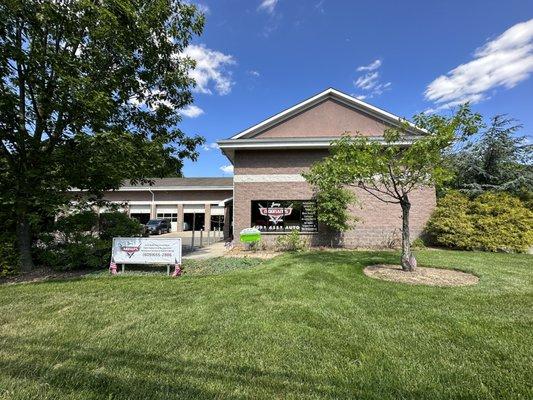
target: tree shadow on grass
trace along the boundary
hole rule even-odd
[[[0,341],[10,348],[18,357],[0,359],[0,376],[4,380],[13,380],[17,388],[21,388],[30,397],[38,394],[45,397],[54,394],[60,393],[59,397],[109,399],[206,399],[221,398],[230,399],[259,398],[326,398],[335,399],[370,398],[374,399],[389,398],[431,398],[445,388],[433,379],[429,382],[420,381],[415,385],[405,386],[401,380],[391,379],[384,380],[382,375],[387,369],[385,364],[377,375],[367,373],[365,380],[347,379],[352,374],[357,377],[359,367],[339,365],[338,373],[330,373],[326,370],[312,373],[295,372],[294,367],[299,368],[298,360],[294,361],[292,371],[270,363],[261,364],[261,368],[249,365],[221,361],[197,360],[176,355],[160,354],[130,349],[115,349],[93,346],[89,343],[66,342],[52,343],[48,340],[27,339],[20,336],[5,336],[0,336]],[[463,394],[461,387],[454,389],[448,387],[450,396]],[[350,369],[339,373],[344,368]]]
[[[337,398],[342,395],[338,382],[331,378],[318,378],[287,371],[282,372],[256,368],[248,365],[237,366],[206,361],[199,361],[137,351],[121,349],[111,350],[78,343],[53,344],[46,340],[40,341],[18,337],[2,336],[0,340],[13,351],[29,356],[25,359],[19,357],[15,360],[0,359],[0,376],[9,379],[21,379],[34,382],[33,391],[40,392],[44,384],[66,394],[76,393],[86,396],[88,392],[96,398],[133,399],[144,399],[191,398],[205,399],[218,398],[239,399],[250,396],[235,395],[231,392],[244,392],[253,393],[255,388],[268,388],[267,393],[262,390],[262,396],[277,396]]]
[[[397,252],[383,251],[343,251],[313,251],[296,254],[295,257],[297,258],[298,262],[310,264],[317,264],[325,268],[329,267],[333,267],[341,265],[347,265],[362,268],[369,265],[383,263],[399,263],[399,256]]]

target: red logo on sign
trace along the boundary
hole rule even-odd
[[[121,250],[125,252],[128,256],[130,258],[132,257],[134,253],[138,252],[140,249],[140,245],[138,246],[121,246]]]
[[[281,221],[283,217],[288,216],[292,213],[292,204],[287,207],[282,207],[280,203],[272,203],[270,207],[264,207],[259,204],[259,210],[261,215],[269,217],[270,221],[275,224],[277,224]]]

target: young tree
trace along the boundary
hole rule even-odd
[[[329,156],[313,166],[305,176],[309,183],[315,188],[318,200],[319,220],[337,230],[344,231],[351,225],[346,210],[349,203],[357,200],[354,192],[350,187],[360,188],[384,203],[398,204],[402,209],[402,245],[401,266],[406,271],[412,271],[416,266],[416,260],[411,251],[409,220],[411,204],[409,196],[412,191],[421,187],[436,185],[451,177],[450,171],[447,167],[444,152],[452,146],[456,140],[477,131],[481,116],[472,113],[466,104],[454,115],[450,117],[423,114],[415,116],[416,129],[405,121],[400,121],[399,127],[386,129],[383,139],[379,141],[363,136],[353,136],[346,134],[332,144]]]
[[[74,186],[98,197],[106,189],[117,188],[126,177],[138,180],[180,172],[183,158],[196,158],[196,146],[204,140],[199,137],[188,137],[175,126],[180,120],[178,110],[193,101],[190,88],[194,83],[187,73],[195,62],[179,56],[194,35],[201,34],[204,18],[191,3],[174,0],[54,0],[9,0],[0,2],[0,147],[0,200],[3,208],[11,210],[14,215],[22,270],[32,269],[32,228],[70,199],[64,193]]]
[[[452,155],[451,160],[456,175],[450,186],[474,197],[486,191],[504,191],[520,195],[533,191],[533,168],[531,164],[533,160],[533,145],[525,143],[525,138],[515,134],[522,127],[511,119],[503,115],[498,115],[492,118],[488,126],[473,140],[468,141],[459,151]]]

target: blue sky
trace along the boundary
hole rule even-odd
[[[505,112],[524,124],[522,135],[533,137],[533,0],[396,1],[279,0],[206,0],[199,3],[206,13],[205,32],[185,52],[197,60],[197,69],[191,74],[197,81],[194,105],[183,111],[182,129],[189,134],[201,134],[208,141],[197,162],[186,161],[184,176],[230,176],[229,162],[212,143],[230,136],[329,87],[333,87],[403,117],[430,110],[447,113],[447,108],[465,100],[472,100],[474,110],[488,116]]]

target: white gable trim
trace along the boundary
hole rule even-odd
[[[329,88],[324,91],[312,97],[253,126],[231,137],[231,140],[244,137],[252,133],[259,132],[303,110],[329,97],[334,98],[341,101],[347,105],[368,113],[387,122],[394,124],[398,124],[401,119],[400,117],[341,92],[333,88]],[[409,122],[409,126],[419,133],[428,133]]]

